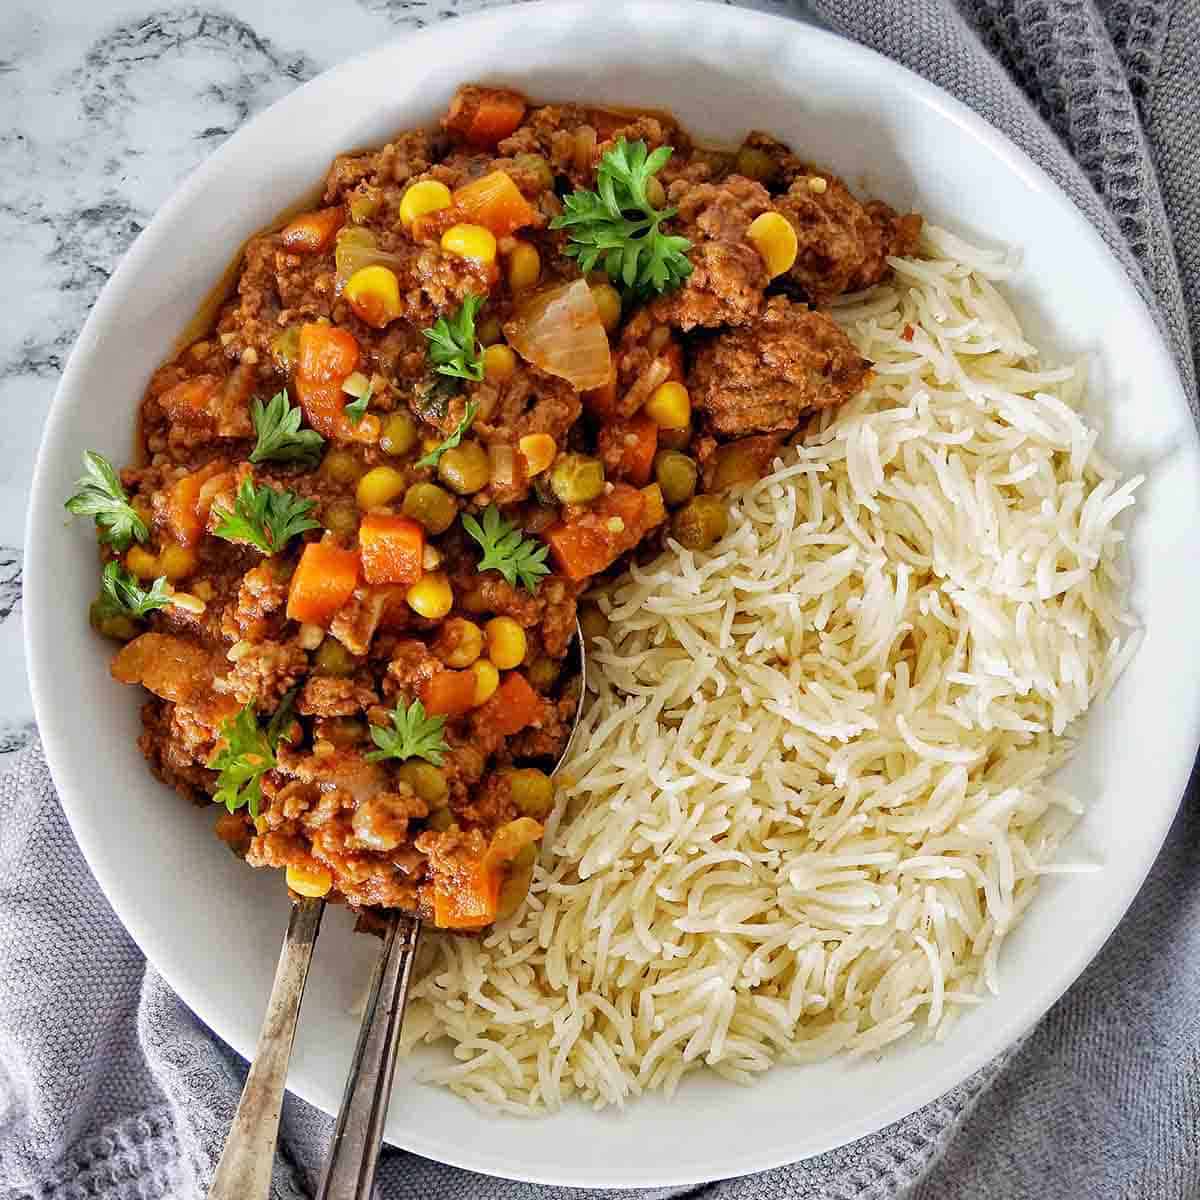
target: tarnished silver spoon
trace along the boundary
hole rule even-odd
[[[391,909],[384,914],[386,926],[342,1100],[332,1142],[315,1200],[370,1200],[392,1088],[409,985],[421,933],[419,916]],[[209,1194],[209,1200],[267,1200],[290,1055],[308,971],[324,907],[324,899],[304,899],[294,905],[253,1062]],[[579,623],[573,644],[578,656],[579,695],[570,736],[551,773],[556,773],[573,744],[583,711],[586,650]]]

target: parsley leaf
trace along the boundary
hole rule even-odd
[[[290,491],[278,490],[266,485],[257,489],[248,475],[239,488],[233,513],[214,507],[213,513],[220,520],[214,531],[217,536],[230,541],[248,542],[268,556],[279,553],[293,536],[322,526],[308,516],[316,506],[314,501],[302,499]]]
[[[443,454],[448,450],[459,446],[464,435],[470,427],[478,410],[479,404],[473,400],[467,403],[465,414],[455,429],[448,437],[431,451],[416,462],[417,467],[437,467]]]
[[[350,403],[346,404],[343,411],[350,419],[352,424],[357,426],[366,414],[369,402],[372,396],[372,389],[369,383],[362,394]]]
[[[502,518],[495,505],[489,505],[483,515],[482,526],[470,513],[462,516],[463,527],[485,552],[476,569],[480,572],[491,569],[497,570],[511,586],[519,583],[532,593],[536,592],[543,576],[550,574],[545,562],[549,548],[545,543],[533,538],[526,538],[516,526]]]
[[[165,575],[155,579],[149,589],[142,588],[134,576],[115,560],[106,565],[102,574],[102,592],[100,602],[103,616],[120,615],[142,618],[151,611],[169,606],[172,602]]]
[[[390,758],[405,760],[416,757],[422,758],[436,766],[441,766],[448,747],[443,738],[445,716],[427,716],[421,700],[415,700],[405,710],[399,702],[391,714],[395,731],[377,726],[371,726],[371,735],[379,749],[364,755],[369,762]]]
[[[264,732],[259,726],[252,703],[248,704],[234,717],[222,724],[220,734],[223,743],[207,764],[209,768],[220,772],[213,798],[214,802],[224,804],[230,813],[247,806],[252,817],[257,818],[262,797],[261,776],[277,766],[276,751],[281,736],[291,725],[295,698],[298,688],[292,688],[284,697]]]
[[[312,467],[319,458],[325,439],[313,429],[300,429],[302,414],[300,406],[290,407],[287,390],[280,390],[265,406],[256,396],[252,402],[251,415],[257,438],[256,444],[249,457],[251,464],[265,461],[296,462]]]
[[[149,537],[149,530],[144,520],[131,505],[117,473],[109,461],[99,454],[90,450],[84,452],[83,459],[86,474],[77,481],[78,491],[65,502],[66,510],[74,515],[89,515],[94,517],[100,541],[122,552],[135,540],[142,543]]]
[[[673,148],[661,146],[649,155],[644,141],[629,143],[623,137],[603,157],[597,171],[597,191],[578,190],[564,199],[564,212],[551,221],[551,227],[568,229],[571,243],[565,253],[576,258],[582,272],[587,273],[600,264],[614,282],[621,282],[628,292],[641,299],[676,288],[691,274],[692,266],[685,253],[692,247],[688,238],[664,233],[660,225],[676,213],[676,208],[656,210],[646,195],[646,184],[669,160]]]
[[[485,299],[482,295],[468,294],[457,311],[448,318],[440,317],[432,328],[423,330],[423,334],[429,340],[428,355],[436,373],[477,382],[484,378],[482,354],[476,339],[475,318]]]

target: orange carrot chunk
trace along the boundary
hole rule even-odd
[[[204,532],[207,515],[207,506],[200,505],[200,496],[204,483],[224,470],[223,464],[216,462],[182,477],[171,486],[167,493],[166,520],[176,541],[185,546],[195,546]]]
[[[457,92],[442,123],[446,128],[458,133],[475,146],[493,147],[518,127],[525,113],[525,101],[519,94],[505,90],[465,86]]]
[[[503,237],[536,220],[536,211],[521,193],[509,175],[502,170],[496,170],[455,190],[453,194],[453,207],[465,222],[484,226],[498,237]]]
[[[340,206],[304,213],[292,220],[282,231],[281,238],[284,248],[293,253],[319,253],[329,248],[344,222],[344,213]]]
[[[585,513],[569,522],[560,523],[552,527],[543,535],[562,574],[574,581],[579,581],[606,569],[622,553],[636,544],[649,526],[646,521],[646,499],[639,490],[619,482],[611,493],[597,500]]]
[[[480,929],[496,920],[500,891],[509,865],[521,850],[542,836],[543,827],[531,818],[519,818],[500,827],[493,836],[482,858],[468,860],[451,874],[439,875],[435,880],[433,892],[435,926],[440,928],[463,929]]]
[[[510,736],[531,725],[541,716],[543,701],[521,673],[513,671],[507,674],[495,693],[478,711],[481,725],[504,736]]]
[[[639,487],[646,485],[651,478],[658,437],[658,424],[646,413],[639,413],[626,421],[612,422],[601,429],[598,438],[598,448],[608,477],[629,482]]]
[[[358,582],[359,568],[359,552],[343,549],[331,543],[313,542],[306,545],[291,581],[286,611],[289,619],[324,626],[350,598]]]
[[[421,689],[421,698],[427,713],[432,715],[459,716],[469,712],[473,706],[476,683],[475,674],[468,670],[441,670],[434,674]]]
[[[382,513],[369,513],[362,518],[359,528],[359,540],[364,578],[371,584],[409,584],[417,582],[423,574],[424,528],[410,518]]]
[[[354,428],[344,414],[347,398],[341,385],[359,364],[359,343],[349,331],[334,326],[306,323],[300,329],[299,350],[294,381],[297,397],[309,425],[326,437],[353,437]]]

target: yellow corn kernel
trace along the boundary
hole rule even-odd
[[[452,203],[451,193],[444,183],[434,180],[422,180],[409,187],[402,197],[399,210],[402,223],[406,228],[411,227],[418,217],[446,208]]]
[[[198,561],[196,553],[193,549],[172,543],[165,546],[158,557],[158,571],[173,583],[185,578],[193,573],[196,569]]]
[[[540,275],[541,265],[540,255],[534,246],[526,242],[517,242],[508,257],[508,280],[511,290],[515,292],[530,288],[537,283]]]
[[[453,605],[453,593],[450,583],[444,574],[433,573],[424,576],[421,580],[409,587],[406,593],[407,603],[417,614],[428,619],[437,620],[449,613]]]
[[[356,498],[359,508],[365,511],[388,503],[405,490],[407,477],[399,471],[389,466],[380,466],[372,469],[362,476],[357,485]]]
[[[484,639],[482,630],[476,623],[465,618],[452,618],[443,626],[439,636],[439,645],[452,645],[452,649],[440,652],[440,656],[446,666],[456,669],[465,669],[478,660],[482,652]]]
[[[683,385],[674,381],[668,381],[655,389],[644,404],[644,411],[660,428],[675,429],[685,428],[690,424],[691,408],[689,393]]]
[[[648,524],[652,526],[660,524],[666,519],[667,513],[661,488],[658,483],[654,483],[640,489],[644,499],[643,520]]]
[[[622,309],[620,295],[610,283],[604,282],[591,285],[591,294],[597,306],[601,321],[606,331],[610,333],[616,328],[620,321]]]
[[[345,283],[342,294],[362,318],[377,328],[381,328],[402,314],[398,281],[394,271],[381,265],[371,265],[356,271]]]
[[[486,378],[497,382],[503,382],[511,378],[516,368],[516,360],[514,352],[506,345],[502,343],[490,345],[484,350],[483,361]]]
[[[796,231],[784,216],[776,212],[766,212],[757,217],[750,225],[747,231],[747,237],[753,243],[766,264],[769,274],[773,278],[789,270],[796,260],[798,247]]]
[[[474,706],[478,707],[487,701],[496,691],[499,685],[499,673],[496,667],[490,660],[481,658],[471,665],[470,669],[475,677],[475,692],[473,702]]]
[[[533,477],[547,470],[553,462],[557,452],[557,444],[554,438],[547,434],[541,433],[523,436],[519,439],[518,448],[524,460],[527,476]]]
[[[332,888],[332,874],[328,869],[318,866],[311,868],[288,866],[286,870],[286,879],[288,887],[299,895],[314,898],[325,896]]]
[[[485,227],[472,224],[456,224],[445,231],[441,239],[441,248],[449,253],[485,264],[493,263],[497,253],[497,244],[495,236]]]
[[[139,545],[133,545],[126,554],[125,561],[127,569],[135,576],[144,581],[152,580],[160,574],[158,558]]]
[[[512,617],[500,616],[492,619],[485,627],[488,658],[498,670],[510,670],[520,665],[526,656],[527,640],[523,629]]]

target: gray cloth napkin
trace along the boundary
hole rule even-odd
[[[1024,1042],[937,1102],[868,1139],[789,1167],[704,1187],[611,1193],[542,1188],[486,1178],[392,1150],[383,1159],[378,1189],[386,1200],[463,1197],[546,1200],[607,1195],[701,1195],[739,1200],[1016,1198],[1200,1197],[1200,816],[1192,789],[1156,866],[1126,919],[1085,975]],[[167,989],[122,928],[82,862],[37,746],[18,755],[0,783],[0,1196],[10,1200],[202,1198],[238,1099],[245,1065]],[[1101,232],[1153,309],[1173,348],[1193,405],[1198,364],[1194,334],[1200,327],[1200,0],[1171,3],[1142,0],[867,0],[823,0],[810,6],[827,24],[899,60],[957,95],[1028,151],[1063,186]],[[289,1097],[274,1182],[277,1198],[309,1196],[330,1135],[330,1119]]]

